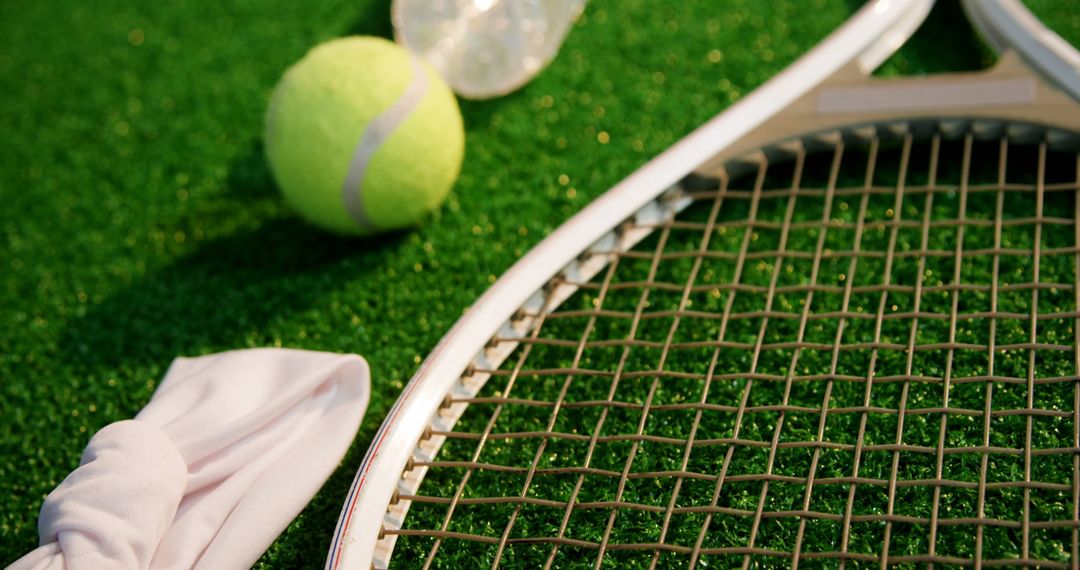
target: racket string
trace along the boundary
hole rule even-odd
[[[661,229],[660,237],[651,259],[647,281],[654,281],[661,257],[672,230],[670,222]],[[621,504],[627,481],[630,468],[638,451],[638,441],[634,441],[619,477],[614,504]],[[643,288],[636,304],[628,338],[631,342],[635,339],[649,296],[651,288]],[[584,481],[584,476],[579,476],[567,504],[559,529],[559,539],[564,536]],[[589,442],[589,447],[585,457],[586,467],[590,464],[610,408],[603,408],[601,412]],[[598,568],[603,560],[618,509],[611,509],[603,534],[598,544],[598,553],[595,564]],[[632,345],[624,345],[616,372],[613,377],[607,397],[609,401],[614,398]],[[654,379],[642,407],[636,435],[641,436],[648,416],[649,408],[656,390],[659,374]],[[672,327],[664,346],[659,365],[661,371],[677,321],[673,321]],[[709,218],[711,226],[722,202],[722,193],[714,201]],[[559,545],[555,544],[545,562],[545,568],[551,567],[558,552]],[[689,287],[692,282],[700,264],[695,261],[695,265],[687,282]],[[702,250],[707,247],[709,232],[708,228],[702,240]],[[683,300],[680,304],[680,309],[684,304],[687,293],[684,288]]]
[[[565,400],[567,392],[574,378],[574,374],[567,374],[556,400],[552,405],[552,411],[547,422],[545,432],[539,436],[540,441],[531,463],[520,495],[523,501],[528,498],[527,495],[533,479],[537,474],[540,461],[552,436],[554,426]],[[577,341],[572,367],[578,367],[590,336],[596,323],[596,317],[590,317],[581,336]],[[522,510],[519,504],[515,509],[501,536],[493,567],[499,564],[517,518]],[[618,267],[618,258],[610,263],[603,279],[604,287],[597,299],[597,307],[602,306],[607,290]],[[548,560],[553,560],[555,547]],[[565,505],[552,505],[564,509]]]
[[[801,149],[796,158],[791,193],[788,200],[780,236],[780,254],[775,258],[765,302],[764,312],[769,313],[776,298],[776,288],[789,237],[805,161],[805,154]],[[761,492],[749,534],[748,548],[753,549],[761,519],[762,506],[768,492],[769,478],[763,480]],[[764,316],[761,321],[754,347],[749,372],[755,374],[761,353],[769,318]],[[816,285],[820,266],[820,255],[824,247],[826,232],[821,232],[818,238],[809,282],[811,286]],[[778,417],[772,443],[769,448],[769,457],[764,476],[771,477],[783,416],[782,411]],[[803,339],[813,294],[812,289],[806,292],[795,345],[799,344]],[[700,556],[700,549],[711,522],[710,514],[702,526],[695,544],[695,552],[691,554],[690,567],[696,566]],[[717,480],[710,506],[715,506],[723,487],[727,466],[736,447],[729,446],[725,466]],[[828,220],[835,188],[835,166],[830,176],[829,190],[826,194],[822,220]],[[737,414],[733,438],[737,438],[745,413],[741,409]],[[791,381],[785,378],[785,389],[781,405],[786,407],[790,395]],[[745,403],[753,386],[753,381],[748,381],[741,402]],[[843,147],[838,145],[835,154],[834,165],[838,167]],[[792,365],[797,364],[799,351],[796,347],[792,357]],[[750,558],[748,553],[743,560],[744,569],[749,563]],[[729,305],[737,293],[734,289],[729,296]],[[760,181],[755,187],[755,193],[761,194]]]
[[[469,480],[475,471],[477,463],[489,435],[503,410],[503,404],[498,404],[494,409],[482,433],[479,438],[469,466],[466,467],[452,499],[449,503],[440,528],[442,536],[437,536],[430,549],[424,563],[424,569],[430,568],[434,561],[444,538],[453,535],[448,529]],[[531,347],[526,344],[513,370],[519,371],[524,362],[528,357]],[[512,373],[506,382],[503,393],[509,395],[515,383],[516,375]],[[543,327],[543,314],[535,325],[531,336],[535,337],[540,334]],[[452,401],[444,403],[444,408],[453,405]]]
[[[1047,147],[1043,143],[1038,150],[1038,160],[1036,186],[1036,220],[1034,224],[1034,241],[1032,261],[1033,282],[1040,282],[1040,274],[1042,234],[1041,222],[1044,206],[1044,191]],[[1021,557],[1026,560],[1030,558],[1031,490],[1030,485],[1025,485],[1023,489],[1022,550]],[[1024,483],[1031,483],[1033,435],[1033,416],[1029,414],[1025,416],[1026,426],[1024,453]],[[1026,409],[1030,410],[1035,408],[1034,393],[1036,370],[1036,358],[1037,350],[1028,350],[1028,357],[1026,395]],[[1031,289],[1030,343],[1035,344],[1038,339],[1038,328],[1039,288]]]
[[[1080,560],[1080,453],[1074,453],[1072,457],[1073,470],[1072,479],[1072,519],[1076,525],[1072,528],[1071,557],[1073,561]],[[1073,447],[1080,450],[1080,381],[1074,384],[1073,397]],[[1073,367],[1080,375],[1080,316],[1073,321],[1074,338],[1073,357]],[[1080,309],[1080,251],[1073,258],[1074,275],[1074,282],[1079,285],[1073,288],[1074,296],[1074,306]],[[1080,220],[1080,184],[1073,199],[1074,210],[1073,215],[1076,220]],[[1075,158],[1074,179],[1080,183],[1080,152]],[[1073,242],[1080,245],[1080,221],[1074,227]],[[983,511],[980,507],[980,517]]]
[[[863,564],[1025,562],[1061,567],[1077,548],[1080,429],[1076,326],[1080,316],[1077,158],[1070,179],[1048,179],[1048,147],[1031,150],[1033,178],[1005,170],[1016,150],[1004,141],[991,147],[968,137],[956,143],[937,139],[879,153],[877,140],[850,157],[835,148],[825,169],[836,181],[796,183],[803,167],[790,169],[788,186],[775,186],[765,165],[753,177],[753,188],[695,192],[698,203],[631,252],[604,252],[612,261],[597,279],[580,284],[561,276],[552,284],[580,289],[562,308],[547,307],[522,316],[538,322],[526,338],[496,337],[492,344],[517,344],[517,351],[503,367],[473,371],[491,378],[477,396],[451,396],[449,406],[469,406],[457,427],[430,431],[447,442],[439,456],[413,463],[428,472],[423,486],[401,499],[415,503],[402,529],[388,529],[402,557],[424,544],[424,562],[438,567],[437,550],[462,543],[491,545],[485,565],[560,565],[585,556],[596,566],[628,559],[653,567],[677,560],[742,565],[822,559]],[[442,509],[438,525],[426,526],[423,504]],[[1064,496],[1064,515],[1045,510],[1056,494]],[[1002,550],[1003,537],[1014,537],[1016,554]],[[859,184],[848,183],[857,165]]]

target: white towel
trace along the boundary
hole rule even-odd
[[[127,568],[201,568],[224,569],[250,567],[315,494],[340,461],[355,436],[368,402],[370,374],[366,362],[358,356],[280,349],[253,349],[175,360],[148,405],[133,420],[119,421],[100,430],[90,441],[78,467],[44,500],[39,519],[40,546],[10,566],[15,570]]]

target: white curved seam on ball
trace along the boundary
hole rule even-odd
[[[366,213],[363,203],[362,187],[366,170],[371,157],[405,119],[410,116],[426,95],[428,88],[427,74],[416,56],[411,55],[412,78],[410,84],[394,104],[371,121],[364,131],[354,151],[342,189],[342,198],[347,212],[362,229],[369,231],[377,229],[370,221]]]

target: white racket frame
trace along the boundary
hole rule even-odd
[[[1018,54],[1029,65],[1038,71],[1052,84],[1080,100],[1080,53],[1067,42],[1040,22],[1030,11],[1017,0],[963,0],[964,6],[970,20],[976,25],[986,42],[998,52],[1010,49]]]
[[[842,104],[850,89],[873,89],[872,98],[900,102],[914,89],[937,88],[960,102],[940,113],[940,100],[922,103],[936,115],[956,116],[959,122],[984,115],[1049,126],[1057,111],[1075,108],[1069,98],[1057,90],[1079,82],[1077,67],[1069,64],[1068,54],[1018,48],[1023,58],[1058,87],[1053,88],[1031,76],[1030,70],[1008,55],[992,72],[868,82],[866,76],[906,41],[927,16],[934,0],[874,0],[806,55],[751,94],[668,149],[578,213],[514,264],[458,321],[424,361],[386,417],[357,472],[344,505],[330,547],[326,568],[382,568],[388,564],[397,536],[383,535],[382,528],[400,528],[410,504],[396,496],[415,493],[427,471],[423,466],[405,470],[412,459],[433,460],[444,438],[424,435],[430,427],[449,431],[466,408],[466,404],[443,405],[448,394],[458,398],[473,397],[489,376],[476,370],[496,370],[518,344],[504,340],[526,336],[536,319],[526,316],[552,310],[577,290],[572,284],[588,281],[607,265],[613,252],[627,251],[651,232],[640,227],[667,219],[690,203],[673,189],[689,174],[719,169],[725,161],[797,133],[815,132],[838,123],[837,112],[823,112],[824,106]],[[1054,35],[1031,17],[1040,29],[1010,23],[1011,0],[968,0],[970,17],[997,46],[1045,44],[1046,34]],[[911,106],[898,110],[886,105],[852,114],[852,123],[881,126],[912,113]],[[1076,138],[1069,131],[1080,131],[1080,117],[1073,117],[1060,131],[1041,129],[1038,136]],[[569,282],[547,291],[542,287],[561,272]],[[968,86],[974,77],[995,88],[973,92]],[[987,133],[1002,127],[1001,121],[987,121]],[[496,336],[505,341],[489,346],[488,340]],[[1036,99],[1042,112],[1030,111]],[[995,98],[992,92],[1000,88],[1002,96]],[[594,244],[583,251],[581,243]],[[635,224],[622,226],[630,218]]]

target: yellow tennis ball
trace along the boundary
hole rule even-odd
[[[443,201],[458,176],[464,152],[464,135],[461,115],[452,92],[429,66],[402,47],[381,38],[351,37],[330,41],[316,47],[287,71],[275,89],[266,117],[265,148],[273,175],[285,198],[303,218],[320,227],[342,234],[365,235],[414,225]]]

